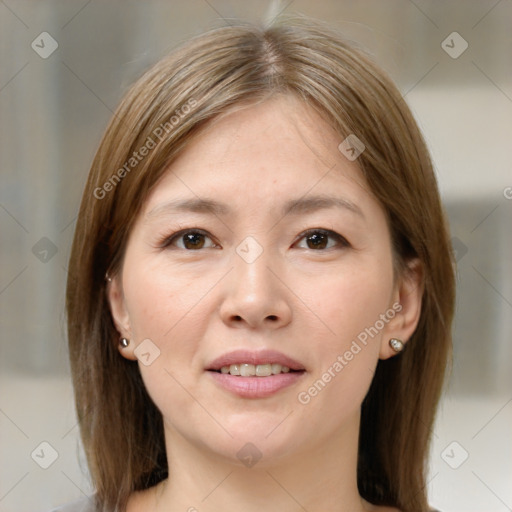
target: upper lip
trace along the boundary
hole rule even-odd
[[[305,370],[304,366],[294,359],[280,352],[273,350],[264,350],[256,351],[244,350],[242,349],[229,352],[218,357],[211,361],[206,367],[207,370],[219,370],[225,366],[229,366],[232,364],[237,364],[244,363],[256,365],[265,364],[279,364],[282,366],[286,366],[293,370]]]

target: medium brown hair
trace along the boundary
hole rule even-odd
[[[67,288],[67,310],[70,360],[81,435],[100,510],[123,510],[131,492],[152,486],[168,476],[162,416],[147,394],[137,365],[120,356],[117,347],[119,336],[113,323],[106,294],[106,271],[113,275],[119,271],[130,230],[149,193],[171,163],[204,124],[236,106],[261,101],[274,94],[293,95],[316,109],[338,132],[341,140],[354,133],[367,147],[357,160],[370,188],[387,213],[397,267],[401,273],[413,257],[421,261],[424,278],[420,321],[403,354],[380,362],[362,408],[358,465],[358,483],[361,496],[376,505],[396,506],[405,512],[425,512],[428,508],[426,494],[426,464],[432,428],[451,351],[451,326],[454,304],[454,274],[448,231],[429,154],[411,113],[397,88],[366,52],[321,22],[298,17],[285,18],[265,28],[242,24],[213,30],[190,40],[151,68],[126,93],[108,126],[93,161],[80,208],[70,260]]]

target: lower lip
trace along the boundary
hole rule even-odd
[[[298,372],[282,373],[265,377],[251,377],[233,376],[229,374],[224,374],[212,371],[208,371],[212,376],[215,382],[225,389],[243,398],[265,398],[273,395],[281,390],[294,384],[302,377],[305,372]]]

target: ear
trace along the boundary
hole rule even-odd
[[[134,353],[135,345],[134,341],[132,338],[132,333],[129,313],[126,307],[122,286],[121,277],[117,275],[110,278],[107,284],[107,296],[113,321],[116,328],[120,335],[119,337],[128,339],[130,342],[127,347],[123,347],[116,341],[118,349],[122,356],[133,361],[137,359]]]
[[[396,338],[402,341],[405,345],[414,332],[418,324],[421,313],[422,297],[424,288],[423,281],[423,270],[421,262],[417,259],[413,259],[408,262],[401,276],[398,276],[389,310],[395,312],[394,317],[386,324],[381,341],[380,355],[380,359],[387,359],[397,354],[389,345],[389,338]]]

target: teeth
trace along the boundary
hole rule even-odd
[[[255,365],[247,364],[241,364],[240,367],[240,375],[245,377],[254,376],[256,373],[256,369]]]
[[[268,376],[272,375],[272,368],[271,364],[264,364],[262,365],[257,365],[255,368],[255,374],[258,376]]]
[[[281,373],[286,373],[290,372],[290,368],[276,363],[270,364],[253,365],[253,364],[242,363],[240,364],[233,364],[229,366],[225,366],[221,367],[220,372],[224,374],[228,374],[247,377],[252,376],[264,377]]]

